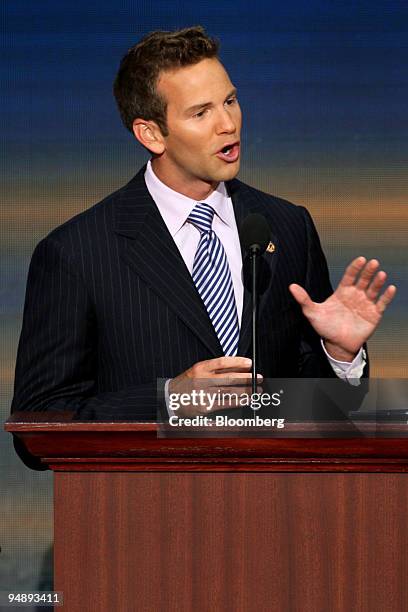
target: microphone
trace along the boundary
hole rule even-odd
[[[245,249],[246,250],[254,252],[261,256],[265,252],[270,240],[270,228],[264,216],[258,213],[254,213],[247,216],[244,220],[241,226],[241,241]]]
[[[270,228],[264,216],[260,214],[254,213],[247,216],[242,223],[240,233],[241,241],[244,247],[249,253],[251,265],[251,278],[252,312],[252,394],[256,394],[257,384],[257,366],[258,344],[258,260],[265,251],[270,241]]]

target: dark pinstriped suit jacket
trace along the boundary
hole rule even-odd
[[[74,409],[81,418],[134,418],[142,420],[155,418],[157,378],[174,377],[197,362],[222,355],[222,351],[206,311],[180,254],[145,186],[143,168],[128,184],[98,204],[75,217],[53,231],[36,246],[29,269],[23,323],[18,353],[12,410]],[[263,254],[259,324],[260,338],[259,369],[265,377],[335,376],[321,349],[319,339],[302,314],[287,288],[292,281],[301,284],[317,302],[324,299],[332,292],[326,263],[314,225],[306,209],[263,193],[234,179],[227,184],[233,203],[238,227],[249,213],[261,213],[269,221],[276,252]],[[250,295],[245,288],[243,313],[238,355],[249,355],[251,337],[251,320]]]

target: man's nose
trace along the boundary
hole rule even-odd
[[[226,108],[221,110],[218,117],[217,128],[217,133],[226,133],[231,134],[236,131],[236,126],[235,122],[232,118],[230,113],[228,109]]]

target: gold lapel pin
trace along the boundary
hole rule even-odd
[[[275,244],[273,242],[269,242],[269,243],[266,249],[266,252],[270,253],[274,253],[275,251]]]

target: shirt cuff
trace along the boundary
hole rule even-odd
[[[333,370],[338,377],[346,381],[350,384],[357,387],[360,383],[360,379],[363,373],[364,368],[366,364],[366,352],[362,346],[352,362],[345,362],[339,361],[330,356],[324,345],[323,339],[321,339],[321,344],[324,352]]]

